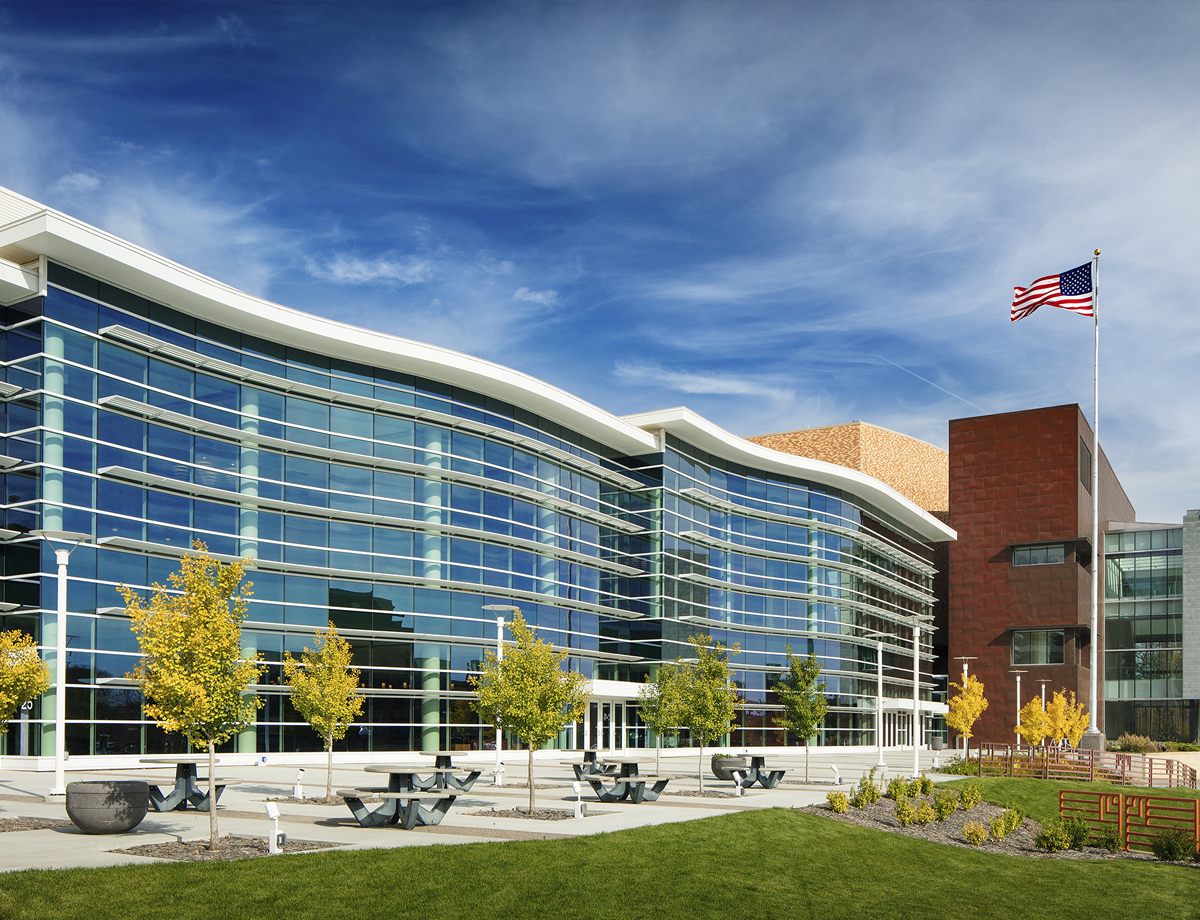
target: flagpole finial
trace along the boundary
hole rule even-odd
[[[1100,249],[1096,249],[1095,248],[1094,253],[1095,256],[1099,256],[1101,254],[1101,250]]]

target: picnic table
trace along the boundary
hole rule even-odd
[[[150,805],[157,811],[185,810],[189,803],[198,811],[205,812],[209,810],[210,804],[207,787],[207,778],[198,778],[197,765],[202,760],[198,754],[155,756],[140,758],[139,762],[145,764],[172,764],[176,767],[174,787],[165,795],[156,784],[149,784]],[[214,799],[218,802],[226,786],[241,783],[240,779],[216,778],[214,784]]]
[[[562,765],[567,765],[573,768],[577,781],[584,781],[588,776],[597,774],[606,775],[616,774],[618,765],[606,762],[597,762],[597,751],[584,751],[582,761],[561,761]]]
[[[641,774],[639,764],[654,762],[634,759],[626,760],[606,760],[597,760],[597,768],[607,771],[587,774],[579,778],[590,783],[601,802],[607,803],[623,801],[639,804],[645,801],[656,801],[668,785],[670,778],[655,774]],[[614,768],[620,771],[613,773]]]
[[[422,756],[434,756],[435,762],[433,770],[418,766],[413,766],[395,771],[403,774],[407,769],[412,775],[410,788],[418,788],[425,790],[436,788],[450,788],[460,792],[468,792],[481,774],[482,770],[454,766],[452,762],[454,754],[447,752],[415,752]],[[396,767],[400,765],[373,765],[381,769],[365,768],[373,772],[394,772],[390,770],[383,770],[383,766]],[[431,773],[430,780],[422,780],[415,774],[419,772]],[[456,775],[456,771],[467,771],[466,779],[461,779]]]
[[[766,757],[762,755],[748,755],[750,762],[748,770],[735,770],[735,781],[740,783],[743,788],[751,788],[757,782],[764,788],[771,789],[777,787],[787,770],[771,770],[766,768]],[[744,774],[738,778],[736,774]]]
[[[362,827],[376,827],[386,825],[398,825],[407,830],[419,825],[438,825],[456,799],[458,790],[453,787],[447,788],[446,779],[450,777],[449,768],[434,769],[432,779],[422,780],[418,775],[419,766],[394,764],[372,764],[363,768],[370,773],[387,773],[389,777],[387,787],[361,787],[338,790],[337,794],[343,798],[357,821]],[[385,800],[380,807],[371,811],[362,800],[371,796],[376,796]],[[476,770],[468,780],[468,787],[479,774]],[[432,803],[432,807],[426,807],[421,803]],[[444,782],[437,786],[439,778]]]

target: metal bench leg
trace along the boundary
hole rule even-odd
[[[760,774],[759,779],[764,788],[770,789],[777,788],[785,771],[772,771],[768,774]]]
[[[186,807],[185,790],[174,786],[169,793],[164,796],[158,786],[150,785],[149,789],[150,803],[157,812],[165,812],[174,810],[182,805]]]
[[[417,817],[417,823],[426,826],[435,826],[440,824],[455,800],[456,796],[448,796],[437,801],[432,808],[427,809],[420,807],[418,802]]]
[[[659,797],[663,792],[668,784],[670,780],[661,780],[654,783],[652,787],[645,787],[643,793],[643,797],[645,801],[657,801]]]
[[[627,785],[622,793],[618,794],[615,785],[610,789],[605,788],[602,781],[591,777],[587,777],[588,781],[597,795],[600,802],[605,803],[612,803],[621,800],[627,792]]]
[[[378,827],[390,823],[394,823],[396,819],[396,800],[385,800],[385,804],[375,811],[368,809],[361,799],[346,797],[344,800],[359,824],[364,827]]]
[[[641,804],[645,794],[645,781],[638,781],[640,782],[627,783],[626,788],[629,799],[633,804]]]
[[[446,784],[446,788],[454,790],[458,792],[468,792],[481,774],[481,771],[471,771],[466,779],[460,780],[451,774],[445,774]]]
[[[210,805],[210,801],[205,790],[199,792],[196,796],[190,797],[190,800],[197,811],[208,812]],[[213,804],[218,803],[225,786],[217,784],[214,788]]]
[[[421,811],[420,803],[418,799],[411,799],[397,801],[397,822],[404,830],[411,830],[420,823]]]

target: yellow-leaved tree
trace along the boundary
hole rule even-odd
[[[732,684],[728,658],[740,654],[739,646],[726,647],[722,642],[713,642],[709,635],[688,637],[695,656],[689,659],[677,658],[675,664],[677,669],[676,684],[679,724],[689,729],[693,741],[699,741],[699,791],[703,792],[704,769],[703,758],[705,745],[731,731],[733,718],[741,704],[736,688]]]
[[[252,723],[262,701],[257,696],[246,698],[246,687],[256,682],[265,669],[258,656],[243,658],[240,635],[251,584],[242,584],[247,560],[224,564],[209,555],[205,544],[197,540],[181,561],[180,571],[169,574],[170,588],[155,583],[148,605],[133,589],[119,585],[142,655],[139,665],[129,676],[145,696],[144,712],[166,731],[181,732],[193,746],[206,748],[208,756],[208,794],[210,826],[210,849],[216,849],[219,842],[215,801],[215,746]]]
[[[964,686],[950,681],[950,686],[960,692],[948,700],[949,711],[945,717],[947,724],[966,739],[966,752],[969,761],[969,741],[972,736],[972,727],[988,707],[988,702],[984,695],[984,684],[972,675],[967,677]]]
[[[1089,720],[1087,710],[1081,703],[1077,703],[1074,691],[1068,693],[1060,690],[1055,692],[1052,698],[1046,705],[1046,736],[1053,741],[1068,740],[1072,746],[1077,746],[1087,728]]]
[[[552,740],[565,725],[582,720],[589,697],[589,681],[579,673],[561,669],[568,653],[554,650],[548,643],[534,638],[534,628],[527,625],[519,611],[514,611],[509,627],[515,647],[506,648],[501,661],[491,649],[486,652],[478,674],[468,678],[476,697],[472,704],[484,723],[498,725],[500,730],[513,732],[529,749],[528,765],[529,809],[532,814],[535,804],[533,765],[534,751]]]
[[[9,722],[25,703],[32,701],[46,692],[50,685],[49,669],[38,654],[37,645],[32,637],[18,630],[0,632],[0,739],[7,730]]]
[[[351,723],[361,712],[364,700],[359,691],[360,671],[352,666],[352,651],[347,641],[338,635],[335,625],[330,620],[328,629],[315,635],[315,650],[305,647],[299,661],[293,658],[290,652],[286,653],[283,664],[285,681],[291,687],[291,702],[295,709],[323,739],[327,753],[327,779],[326,800],[332,796],[333,742],[344,737]]]
[[[638,692],[638,711],[641,721],[655,734],[656,744],[655,774],[660,771],[662,738],[678,735],[680,722],[678,677],[679,670],[674,663],[666,662],[660,666],[652,677],[648,676]]]
[[[1015,729],[1016,733],[1030,746],[1037,746],[1046,735],[1046,714],[1040,696],[1034,696],[1021,709],[1019,715],[1019,724]]]

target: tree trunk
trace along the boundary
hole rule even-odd
[[[333,734],[331,730],[327,738],[327,749],[328,753],[327,770],[327,782],[326,799],[332,798],[332,780],[333,758]]]
[[[704,758],[704,745],[702,741],[700,748],[699,773],[699,792],[703,794]]]
[[[809,784],[809,751],[811,743],[811,737],[805,740],[805,783]]]
[[[210,841],[209,850],[217,850],[219,841],[215,790],[215,776],[216,772],[215,763],[215,745],[213,740],[211,736],[207,740],[208,766],[208,799],[210,834]]]
[[[532,743],[529,744],[528,771],[529,799],[529,813],[533,815],[535,804],[535,791],[533,767],[534,753],[534,747]]]
[[[661,737],[656,731],[656,760],[655,773],[657,774],[661,772]]]

